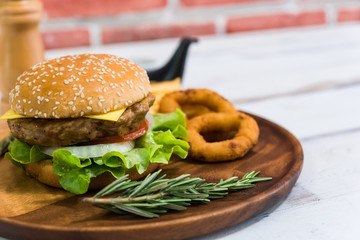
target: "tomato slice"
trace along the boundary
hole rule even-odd
[[[112,136],[100,138],[89,142],[84,143],[81,145],[91,145],[102,144],[119,143],[133,140],[140,137],[145,134],[148,130],[149,125],[148,120],[145,119],[138,129],[122,136]]]

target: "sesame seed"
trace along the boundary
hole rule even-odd
[[[57,101],[56,100],[55,104],[58,105],[61,103]]]
[[[69,101],[68,103],[69,105],[73,105],[73,101]]]
[[[101,108],[102,106],[102,104],[99,100],[98,104]]]

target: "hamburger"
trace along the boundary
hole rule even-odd
[[[0,118],[7,119],[13,139],[4,158],[11,160],[15,165],[23,168],[27,174],[45,184],[56,187],[78,194],[84,193],[89,189],[99,189],[126,173],[132,179],[137,179],[157,168],[158,164],[168,162],[173,153],[182,158],[186,157],[189,146],[183,139],[187,137],[184,114],[179,110],[170,114],[157,114],[153,116],[148,113],[155,100],[155,96],[150,91],[150,83],[145,70],[129,60],[108,54],[81,54],[57,58],[40,63],[21,74],[9,95],[11,109]]]

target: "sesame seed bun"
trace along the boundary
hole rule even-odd
[[[10,93],[10,104],[12,109],[19,114],[30,117],[41,118],[75,118],[84,116],[101,114],[120,109],[125,108],[139,101],[148,95],[150,88],[149,80],[145,70],[129,60],[112,55],[104,54],[83,54],[79,55],[73,55],[57,58],[40,63],[34,66],[19,76],[14,88]]]

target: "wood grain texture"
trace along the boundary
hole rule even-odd
[[[82,196],[72,196],[17,216],[9,217],[0,217],[0,233],[3,237],[27,239],[121,239],[143,239],[145,235],[147,239],[182,239],[201,235],[216,231],[242,222],[270,208],[287,195],[297,180],[302,168],[303,160],[303,154],[301,146],[297,139],[289,132],[275,124],[259,117],[255,117],[260,127],[260,138],[258,144],[242,159],[230,162],[209,164],[201,163],[191,159],[173,162],[163,168],[168,177],[174,177],[188,172],[193,176],[205,178],[209,182],[218,181],[222,178],[228,178],[232,176],[241,176],[247,172],[255,170],[261,171],[260,176],[271,176],[273,180],[265,182],[257,183],[255,188],[232,193],[222,199],[212,201],[208,204],[202,204],[190,207],[185,211],[167,213],[156,219],[144,219],[134,216],[119,216],[81,202]],[[0,187],[0,196],[8,190]],[[20,192],[25,189],[16,189],[12,190]],[[95,193],[87,193],[88,197]],[[37,194],[27,192],[23,194]]]

